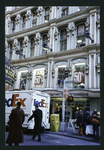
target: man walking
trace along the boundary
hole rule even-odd
[[[101,139],[100,138],[99,133],[100,119],[100,112],[94,111],[93,115],[91,117],[92,120],[91,120],[93,127],[93,135],[94,141],[97,140]],[[96,133],[98,135],[95,135],[95,131]],[[97,137],[96,138],[96,136],[97,136]]]
[[[29,122],[33,117],[35,121],[34,130],[34,134],[32,138],[33,140],[36,136],[37,134],[38,136],[38,142],[42,141],[41,140],[41,136],[40,133],[41,129],[42,115],[42,111],[39,109],[37,103],[35,106],[35,110],[28,120],[27,122]]]
[[[9,117],[10,124],[9,128],[9,132],[8,137],[6,141],[7,144],[8,142],[9,146],[12,146],[13,142],[15,146],[19,146],[19,143],[23,143],[24,141],[23,134],[23,130],[22,125],[25,119],[25,115],[23,110],[20,108],[21,104],[21,102],[17,102],[17,108],[12,109],[11,113]]]

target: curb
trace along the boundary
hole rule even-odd
[[[92,137],[92,139],[83,138],[78,136],[70,135],[65,134],[61,133],[48,131],[48,133],[54,134],[61,135],[73,138],[78,138],[79,139],[88,141],[93,142],[100,143],[100,141],[94,141]]]

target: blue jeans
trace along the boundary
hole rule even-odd
[[[93,124],[93,136],[94,140],[95,140],[97,136],[97,141],[99,138],[99,126],[94,126]],[[95,134],[96,131],[96,135]]]

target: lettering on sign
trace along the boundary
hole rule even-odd
[[[9,107],[13,107],[11,106],[16,107],[17,106],[16,101],[17,103],[19,99],[21,103],[21,106],[26,107],[25,103],[24,103],[26,99],[26,98],[21,99],[23,98],[16,98],[19,97],[19,94],[13,94],[12,97],[13,98],[5,99],[5,106]]]
[[[74,74],[74,83],[83,83],[83,78],[84,74],[83,71],[75,71]]]
[[[40,103],[38,100],[37,102],[35,98],[34,101],[34,107],[36,104],[40,107],[48,108],[48,103],[46,103],[44,99],[41,99]]]

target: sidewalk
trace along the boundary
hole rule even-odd
[[[85,140],[93,142],[95,142],[93,139],[93,135],[81,135],[83,136],[79,135],[78,131],[79,133],[79,129],[75,129],[76,133],[74,133],[73,129],[71,129],[67,127],[66,126],[66,131],[61,131],[55,132],[51,131],[47,131],[48,133],[60,135],[66,136],[74,138],[79,138],[77,139]],[[100,143],[100,139],[99,141],[95,141],[98,143]]]

